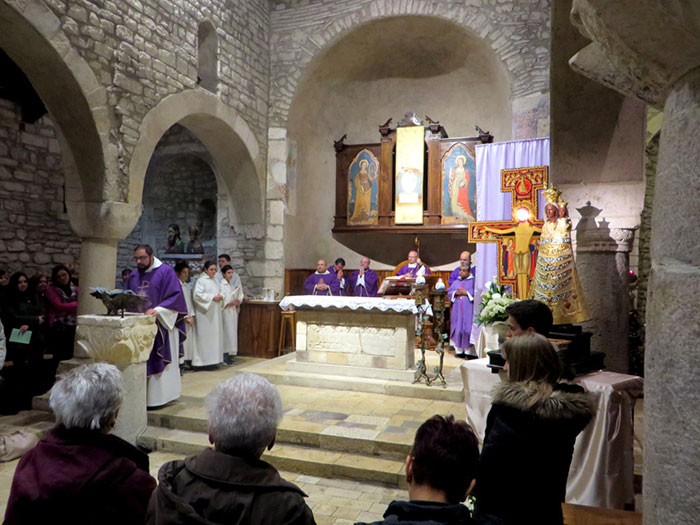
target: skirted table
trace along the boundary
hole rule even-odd
[[[625,505],[634,502],[633,414],[635,399],[642,395],[644,380],[640,377],[605,371],[599,371],[576,377],[575,382],[597,397],[597,412],[595,417],[577,438],[567,483],[566,503],[617,509],[624,509]],[[506,378],[503,372],[495,374],[487,367],[487,358],[465,362],[460,366],[465,392],[467,420],[483,443],[487,417],[491,406],[491,391],[496,384]]]

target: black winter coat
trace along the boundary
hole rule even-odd
[[[519,524],[534,523],[545,525],[563,523],[561,504],[565,498],[566,484],[576,436],[584,429],[594,415],[594,407],[592,397],[577,385],[561,384],[553,386],[543,383],[521,383],[503,382],[494,389],[493,403],[487,419],[487,425],[476,482],[475,493],[477,499],[476,510],[503,518],[504,524]]]

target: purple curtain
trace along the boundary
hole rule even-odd
[[[540,166],[550,166],[550,138],[538,138],[525,140],[476,145],[477,208],[477,220],[508,220],[512,219],[511,194],[500,192],[500,171],[504,169],[522,168]],[[485,283],[493,280],[497,272],[497,245],[492,243],[477,243],[476,257],[475,310],[476,315]],[[544,209],[544,198],[540,191],[539,200],[539,218],[542,218]],[[478,326],[472,332],[472,340],[475,341],[478,336]]]

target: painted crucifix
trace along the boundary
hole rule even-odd
[[[469,243],[490,242],[498,244],[498,273],[497,277],[499,284],[511,286],[515,295],[520,299],[527,299],[529,290],[529,284],[534,274],[537,251],[537,244],[544,220],[538,219],[538,190],[546,189],[548,182],[548,168],[544,166],[501,170],[501,192],[512,192],[512,220],[490,221],[474,221],[469,224]]]

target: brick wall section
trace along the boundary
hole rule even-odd
[[[143,117],[165,96],[196,87],[197,71],[197,36],[199,24],[209,19],[217,29],[219,48],[219,95],[222,101],[236,109],[252,129],[264,154],[267,128],[269,65],[269,8],[267,0],[203,0],[196,2],[182,2],[171,0],[108,0],[97,2],[86,0],[45,0],[60,20],[63,30],[77,51],[88,63],[101,83],[107,87],[109,105],[112,109],[112,127],[118,140],[122,198],[126,201],[127,187],[127,167],[139,135],[138,128]]]
[[[322,50],[356,27],[369,21],[391,16],[410,15],[432,16],[451,21],[463,26],[488,42],[511,75],[513,84],[512,95],[514,99],[537,93],[549,93],[549,43],[550,33],[549,16],[551,0],[363,0],[275,1],[271,2],[271,55],[270,126],[285,127],[290,106],[298,83],[311,61]]]
[[[80,241],[71,230],[67,216],[64,212],[64,195],[61,153],[51,117],[46,115],[33,124],[22,123],[20,108],[14,103],[0,98],[0,267],[12,273],[22,269],[29,275],[40,272],[49,274],[54,264],[78,264],[80,249]]]

